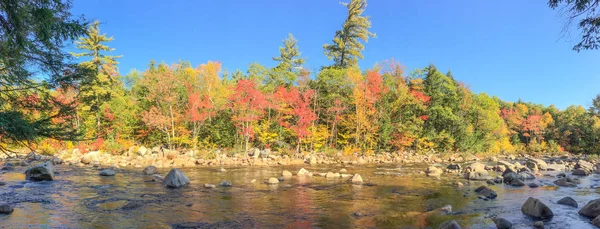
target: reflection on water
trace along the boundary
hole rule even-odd
[[[374,166],[359,167],[347,166],[348,173],[359,173],[369,185],[353,185],[346,182],[347,178],[327,179],[320,177],[292,177],[275,186],[266,185],[263,181],[271,177],[278,177],[285,168],[295,174],[301,166],[227,168],[227,172],[219,172],[217,168],[199,168],[183,170],[191,180],[191,185],[182,189],[172,190],[162,187],[159,183],[151,182],[152,177],[141,175],[141,170],[121,170],[113,177],[100,177],[96,169],[57,166],[57,181],[34,183],[24,181],[21,169],[0,175],[0,180],[9,183],[0,188],[0,202],[7,202],[16,206],[13,215],[0,215],[0,227],[117,228],[169,228],[174,225],[192,225],[216,228],[430,228],[435,228],[445,220],[454,219],[465,228],[495,228],[489,217],[496,216],[507,218],[517,226],[529,227],[531,220],[520,214],[520,206],[529,195],[539,198],[555,212],[555,218],[546,224],[548,228],[586,228],[591,226],[586,219],[579,217],[576,210],[554,203],[559,199],[568,195],[574,197],[582,207],[589,200],[598,198],[598,193],[591,186],[597,185],[598,179],[594,176],[583,179],[580,188],[566,188],[544,187],[533,189],[527,187],[512,188],[499,185],[490,187],[499,193],[497,200],[489,201],[479,200],[472,191],[483,182],[468,182],[455,175],[445,175],[440,179],[430,178],[415,173],[426,168],[422,166],[408,166],[398,170],[391,166],[378,168]],[[315,172],[339,171],[340,166],[317,167],[305,166],[309,170]],[[233,187],[204,188],[205,183],[218,184],[224,180],[232,181]],[[448,215],[437,214],[430,211],[451,204],[454,212]],[[402,175],[375,175],[382,171],[389,171],[381,168],[392,169]],[[541,177],[536,183],[551,185],[553,177]],[[461,190],[452,184],[458,180],[466,184]],[[160,170],[161,174],[166,174],[169,170]]]

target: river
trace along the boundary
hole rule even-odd
[[[592,175],[581,179],[581,184],[576,188],[555,187],[552,183],[557,172],[546,172],[534,181],[544,186],[536,188],[501,185],[488,186],[499,194],[495,200],[480,200],[472,190],[486,183],[468,181],[457,175],[445,174],[439,180],[419,173],[425,169],[425,165],[405,165],[398,167],[391,165],[344,166],[340,165],[259,167],[229,167],[225,173],[214,167],[207,167],[182,169],[191,180],[191,185],[181,189],[168,189],[156,182],[151,182],[152,176],[143,176],[140,168],[118,169],[115,177],[102,177],[98,175],[99,169],[59,165],[54,169],[58,173],[52,182],[30,182],[24,180],[24,167],[0,174],[0,180],[8,183],[0,188],[0,203],[9,203],[16,209],[11,215],[0,215],[0,228],[165,228],[193,226],[200,228],[437,228],[444,220],[455,219],[464,228],[496,228],[490,217],[495,216],[506,218],[513,223],[513,228],[531,228],[533,221],[520,212],[521,206],[529,196],[538,198],[554,211],[554,218],[545,224],[546,228],[593,228],[588,219],[578,215],[576,208],[555,204],[563,196],[572,196],[578,203],[580,208],[589,201],[600,197],[596,189],[600,184],[600,175]],[[283,170],[289,170],[294,174],[303,167],[312,172],[336,172],[345,167],[350,174],[359,173],[366,183],[362,185],[353,185],[346,182],[348,178],[300,177],[295,175],[276,185],[267,185],[263,181],[271,177],[279,177]],[[454,211],[446,215],[425,213],[450,204]],[[233,187],[219,187],[219,183],[224,180],[232,181]],[[205,183],[215,184],[218,188],[210,189],[204,188]],[[165,176],[169,169],[159,169],[161,175]],[[456,181],[464,183],[464,187],[456,188]]]

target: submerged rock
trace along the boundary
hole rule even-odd
[[[565,197],[563,198],[558,201],[557,200],[557,204],[565,205],[570,206],[577,208],[578,206],[577,202],[572,198],[570,197]]]
[[[158,173],[158,171],[157,167],[150,165],[152,166],[146,166],[148,167],[144,168],[143,173],[145,175],[153,175]]]
[[[15,209],[11,206],[7,204],[4,204],[0,205],[0,214],[11,214],[14,210]]]
[[[544,229],[544,225],[543,221],[536,221],[535,223],[534,221],[533,227],[539,229]]]
[[[186,175],[179,169],[172,169],[163,180],[162,184],[169,188],[179,188],[184,186],[190,183],[190,181]]]
[[[48,162],[45,162],[45,163],[38,165],[28,169],[25,171],[26,177],[27,180],[36,181],[50,181],[54,180],[54,170],[52,163]]]
[[[553,212],[543,203],[539,200],[535,198],[531,197],[529,197],[523,205],[521,209],[522,213],[536,219],[543,219],[541,220],[551,219],[553,216]]]
[[[440,229],[462,229],[458,223],[454,220],[449,220],[444,222],[437,228]]]
[[[593,219],[600,215],[600,199],[594,199],[596,200],[589,201],[578,213],[583,216]]]
[[[115,176],[116,173],[115,172],[113,169],[106,169],[102,170],[99,174],[101,176]]]
[[[520,187],[525,185],[525,184],[522,180],[518,179],[515,179],[511,181],[510,184],[511,186]]]

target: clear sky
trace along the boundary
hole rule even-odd
[[[593,97],[600,92],[600,50],[576,52],[571,50],[578,38],[578,31],[572,30],[570,35],[562,33],[565,23],[558,13],[548,7],[546,0],[529,1],[517,0],[491,1],[467,0],[426,0],[412,1],[390,0],[369,0],[366,15],[371,16],[372,30],[378,37],[370,40],[363,53],[365,58],[358,63],[364,69],[380,61],[393,58],[403,63],[410,70],[434,64],[442,71],[451,70],[455,78],[466,83],[475,93],[484,92],[507,101],[521,100],[564,108],[572,104],[589,106]],[[307,59],[305,67],[314,70],[331,63],[323,54],[322,45],[330,42],[345,18],[346,8],[339,4],[339,0],[260,0],[252,1],[230,0],[199,1],[193,0],[74,0],[74,14],[101,21],[101,30],[116,39],[109,45],[117,49],[114,54],[123,55],[119,65],[121,73],[126,74],[132,69],[145,70],[150,60],[172,63],[182,60],[189,61],[195,66],[210,60],[221,61],[224,67],[231,71],[239,69],[245,72],[250,63],[257,62],[270,67],[276,64],[271,58],[279,54],[278,48],[290,32],[299,40],[299,49]]]

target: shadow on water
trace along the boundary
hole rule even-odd
[[[227,168],[227,172],[221,172],[216,168],[192,168],[183,170],[191,180],[191,185],[182,189],[166,189],[159,183],[149,182],[153,177],[141,175],[140,169],[119,170],[115,177],[100,177],[97,169],[59,166],[55,169],[59,172],[56,181],[36,183],[25,181],[21,169],[0,174],[0,180],[8,183],[0,188],[0,201],[12,204],[16,211],[10,215],[0,215],[0,223],[12,227],[95,228],[288,228],[435,228],[445,220],[454,219],[465,228],[495,228],[488,217],[497,216],[507,218],[517,226],[528,226],[533,222],[520,213],[520,207],[527,197],[532,196],[539,198],[555,212],[555,219],[547,223],[547,228],[586,228],[592,225],[577,214],[576,210],[555,203],[558,199],[568,195],[574,197],[581,206],[598,196],[595,188],[600,180],[596,175],[583,179],[580,188],[541,187],[536,189],[526,187],[516,188],[500,185],[490,187],[498,193],[498,199],[490,201],[481,200],[471,191],[484,182],[468,182],[455,175],[445,175],[440,179],[426,177],[417,173],[424,170],[424,166],[415,165],[402,167],[347,166],[348,173],[359,173],[369,185],[353,185],[346,182],[347,178],[302,177],[294,176],[276,185],[267,185],[263,182],[271,177],[278,177],[284,169],[296,173],[302,166]],[[326,166],[304,167],[313,172],[339,171],[342,167],[338,165]],[[232,181],[233,187],[204,188],[205,183],[218,185],[223,180]],[[454,211],[446,216],[434,210],[450,204]],[[552,183],[554,177],[541,177],[536,182],[543,185]],[[465,188],[457,189],[453,183],[457,181],[465,182]],[[394,174],[379,175],[383,170]],[[169,171],[163,168],[160,173],[164,175]]]

